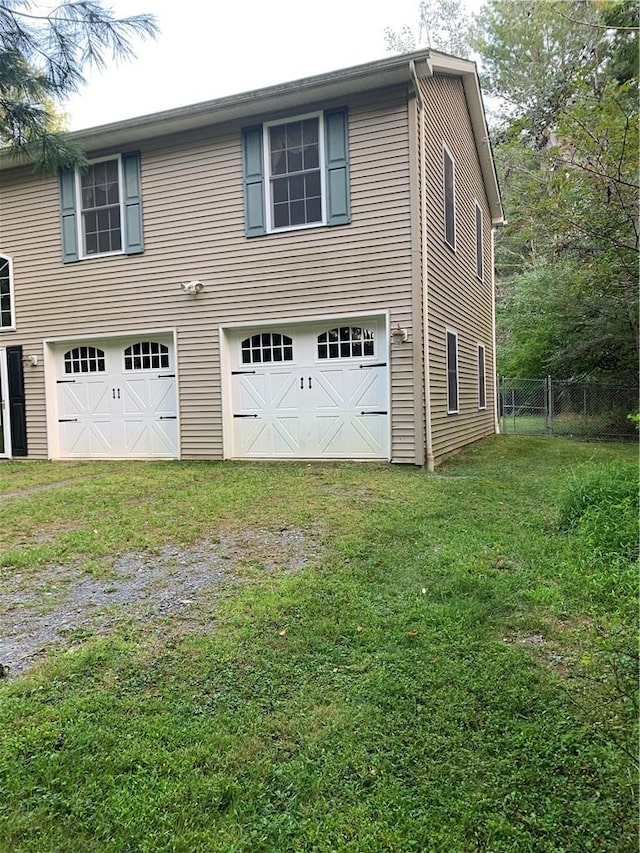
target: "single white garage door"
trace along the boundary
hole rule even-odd
[[[384,318],[371,318],[309,325],[258,328],[235,331],[227,337],[230,345],[233,436],[233,456],[240,458],[312,458],[389,459],[389,370]]]
[[[56,348],[56,369],[58,440],[58,457],[63,458],[176,458],[178,454],[175,360],[171,337],[154,336],[143,339],[111,341],[91,341]]]

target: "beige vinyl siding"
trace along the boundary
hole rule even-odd
[[[429,355],[432,435],[434,455],[437,459],[493,432],[494,367],[490,254],[490,214],[461,81],[457,78],[436,75],[422,82],[422,93],[426,105],[425,118],[426,131],[424,164],[426,184],[428,244],[426,248],[429,330]],[[456,251],[446,245],[444,237],[443,143],[455,161]],[[447,414],[446,328],[458,333],[459,413]],[[477,393],[477,343],[485,345],[488,409],[479,411]],[[482,208],[484,227],[483,244],[484,278],[480,282],[476,274],[475,201]]]
[[[43,338],[76,337],[176,328],[177,334],[181,452],[183,458],[222,458],[222,416],[219,325],[367,312],[389,312],[392,327],[399,323],[412,334],[412,291],[410,174],[407,101],[404,86],[348,101],[352,223],[346,226],[310,228],[247,239],[244,234],[240,122],[140,144],[145,251],[141,255],[93,258],[66,265],[61,263],[58,180],[34,178],[25,168],[0,174],[0,250],[14,258],[17,331],[0,334],[0,346],[18,344],[41,355]],[[399,462],[415,462],[414,369],[411,344],[391,344],[392,459]],[[25,370],[29,456],[46,457],[44,370],[40,367]],[[199,278],[206,287],[195,299],[181,292],[179,282]],[[309,111],[341,104],[310,104]],[[92,156],[115,152],[95,151]]]

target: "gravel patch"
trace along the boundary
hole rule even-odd
[[[186,548],[166,546],[157,553],[124,552],[102,578],[87,574],[80,565],[48,566],[35,577],[16,573],[4,582],[0,614],[0,675],[8,667],[8,677],[19,675],[54,651],[72,648],[88,636],[107,635],[120,623],[133,619],[146,623],[169,619],[172,628],[184,631],[210,631],[216,626],[210,609],[225,581],[240,580],[239,567],[249,562],[267,573],[277,569],[288,572],[297,571],[317,557],[320,546],[315,538],[297,529],[287,527],[277,531],[255,529],[202,542]]]

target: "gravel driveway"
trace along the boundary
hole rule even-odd
[[[45,658],[53,651],[72,648],[88,637],[108,634],[118,625],[131,620],[169,622],[172,630],[207,631],[215,627],[211,607],[225,582],[241,580],[240,565],[250,563],[267,572],[277,569],[291,572],[299,569],[317,556],[320,547],[315,539],[297,529],[286,528],[275,532],[264,529],[247,530],[238,535],[226,535],[185,548],[166,546],[158,553],[125,552],[100,578],[89,574],[79,565],[45,567],[35,576],[16,573],[4,582],[0,611],[0,663],[12,678]]]

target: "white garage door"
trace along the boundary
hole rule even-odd
[[[57,373],[58,445],[60,458],[177,458],[178,452],[176,385],[173,346],[171,338],[156,337],[123,341],[98,341],[58,348],[56,357]]]
[[[321,325],[244,330],[230,335],[233,430],[233,456],[243,458],[262,457],[384,459],[389,457],[388,369],[385,324],[381,317],[364,320],[325,323]]]

